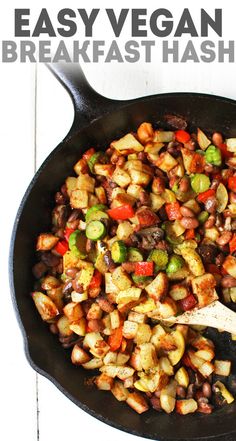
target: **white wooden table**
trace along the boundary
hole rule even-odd
[[[1,302],[0,317],[2,336],[1,344],[0,385],[1,409],[0,439],[11,441],[19,437],[27,441],[69,440],[86,435],[90,439],[94,438],[98,441],[123,441],[138,438],[108,427],[82,411],[60,393],[49,381],[35,373],[28,364],[24,355],[22,337],[16,321],[10,297],[7,275],[7,261],[10,235],[15,214],[20,201],[27,186],[35,171],[49,153],[67,133],[73,119],[73,109],[71,101],[66,92],[44,66],[15,64],[1,66],[0,76],[1,136],[1,231]],[[176,64],[161,65],[158,61],[151,64],[117,65],[86,65],[85,70],[90,83],[101,93],[112,98],[123,99],[160,92],[183,91],[198,91],[222,95],[236,99],[235,65],[211,64]],[[230,15],[230,4],[227,10]]]

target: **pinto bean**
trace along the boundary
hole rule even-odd
[[[124,156],[120,156],[117,162],[117,166],[119,167],[123,167],[125,163],[125,159]]]
[[[236,193],[235,193],[231,191],[229,194],[230,203],[233,204],[231,203],[236,203]]]
[[[36,279],[40,279],[46,273],[47,269],[48,269],[46,264],[44,262],[40,261],[34,265],[32,270],[33,274]]]
[[[146,162],[146,158],[147,160],[146,155],[144,152],[139,152],[138,155],[138,159],[142,161],[142,162]]]
[[[70,295],[73,290],[72,281],[70,280],[68,280],[63,287],[62,292],[64,296],[66,296]]]
[[[148,193],[144,190],[140,192],[140,196],[139,196],[141,204],[144,205],[148,206],[149,204],[150,206],[150,197],[149,193]]]
[[[193,217],[183,217],[180,221],[181,224],[184,228],[189,229],[197,228],[199,225],[199,223],[197,219]]]
[[[186,217],[190,217],[191,218],[195,216],[195,215],[192,210],[184,206],[182,206],[180,207],[180,211],[182,215],[182,216]]]
[[[213,410],[213,406],[211,404],[203,402],[199,403],[198,401],[198,412],[206,414],[211,414]]]
[[[204,168],[205,172],[209,174],[210,173],[218,173],[219,171],[219,167],[215,166],[214,166],[211,164],[206,164]]]
[[[166,120],[167,124],[171,126],[172,128],[180,130],[184,130],[187,128],[187,124],[186,120],[181,117],[175,115],[167,114],[168,115],[164,115],[164,119]]]
[[[215,225],[216,217],[214,215],[210,215],[206,222],[204,223],[204,227],[208,229],[209,228],[213,227]]]
[[[98,297],[97,300],[97,302],[101,309],[105,312],[109,313],[113,311],[114,310],[114,306],[105,298],[103,297]]]
[[[234,232],[236,229],[236,220],[233,220],[231,224],[231,228]]]
[[[160,398],[159,398],[155,396],[154,396],[150,398],[151,406],[152,404],[153,409],[157,411],[161,411],[162,410],[160,402]]]
[[[49,327],[50,332],[54,334],[58,334],[58,328],[56,323],[51,323]]]
[[[223,263],[225,259],[225,255],[222,253],[220,253],[216,256],[215,261],[215,262],[217,266],[221,266]]]
[[[69,224],[70,223],[74,221],[82,218],[82,211],[79,209],[73,209],[71,214],[70,215],[68,219]]]
[[[45,264],[46,266],[51,267],[57,267],[59,264],[61,260],[61,258],[60,257],[55,255],[50,252],[43,252],[41,255],[41,259]]]
[[[97,319],[92,319],[88,321],[88,327],[91,332],[101,332],[104,328],[104,326],[101,320]]]
[[[224,276],[221,280],[221,284],[223,288],[227,288],[236,287],[236,278],[233,277],[229,275]]]
[[[185,192],[186,192],[190,189],[190,185],[189,180],[187,177],[183,177],[180,181],[179,186],[179,190],[184,193]]]
[[[115,150],[112,154],[112,155],[110,159],[111,163],[114,165],[117,163],[120,156],[120,154]]]
[[[184,147],[191,151],[194,151],[196,149],[197,145],[195,140],[191,139],[188,142],[184,143]]]
[[[212,391],[211,386],[208,382],[204,382],[202,388],[202,390],[204,397],[209,398],[211,397]]]
[[[209,213],[214,214],[216,211],[217,205],[217,201],[215,196],[211,196],[213,197],[209,197],[206,201],[205,204],[205,208]]]
[[[127,273],[131,273],[135,271],[135,262],[124,262],[123,264],[122,262],[122,267]]]
[[[163,178],[161,177],[156,177],[153,179],[152,186],[152,191],[153,189],[154,193],[159,194],[163,193],[165,189],[165,182]]]
[[[216,132],[214,132],[212,136],[212,141],[214,145],[218,147],[219,146],[223,143],[223,138],[221,134],[222,133]]]
[[[84,292],[84,288],[82,284],[77,281],[79,280],[75,279],[72,281],[72,285],[74,290],[75,291],[79,293],[83,293]]]
[[[67,201],[67,197],[60,192],[58,192],[60,191],[56,192],[55,196],[55,200],[56,204],[61,205],[65,205]]]
[[[216,190],[218,187],[220,183],[220,181],[216,179],[213,179],[211,185],[211,187],[209,188]]]
[[[66,275],[71,278],[75,278],[76,274],[78,273],[79,269],[77,268],[71,267],[73,268],[68,268],[66,271]]]
[[[176,393],[178,397],[183,399],[186,398],[186,391],[184,387],[178,385],[176,391]]]
[[[216,239],[216,243],[219,245],[223,246],[227,244],[231,240],[232,236],[232,232],[230,231],[224,231],[221,235],[221,236]]]
[[[187,397],[186,395],[187,400],[189,398],[193,398],[194,394],[195,394],[196,386],[194,384],[190,384],[188,387],[187,392]]]

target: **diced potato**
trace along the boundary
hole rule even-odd
[[[63,271],[66,272],[66,270],[73,267],[77,267],[78,264],[80,259],[76,256],[70,251],[67,251],[63,256]]]
[[[85,338],[86,340],[86,345],[88,345],[90,349],[91,354],[96,357],[99,358],[103,358],[110,349],[109,345],[104,341],[100,334],[101,333],[92,332],[86,334],[84,340],[84,346],[85,344]]]
[[[94,271],[94,267],[92,263],[88,263],[86,267],[81,270],[78,280],[78,284],[79,283],[83,286],[85,290],[87,289],[92,279]]]
[[[156,142],[164,143],[166,142],[168,143],[174,140],[174,132],[172,131],[164,131],[156,130],[154,134],[154,136],[153,141]]]
[[[179,362],[183,355],[185,350],[185,341],[183,336],[182,333],[177,330],[171,332],[171,336],[173,337],[176,348],[175,350],[172,350],[168,352],[168,357],[170,360],[173,366],[177,364]]]
[[[102,311],[103,312],[98,303],[92,303],[92,304],[89,310],[88,310],[86,318],[89,320],[100,319],[101,319],[102,315]]]
[[[118,193],[115,199],[114,198],[111,204],[111,208],[116,208],[114,207],[122,206],[126,204],[128,204],[132,206],[135,204],[136,200],[133,196],[130,195],[125,192],[124,193],[118,192]]]
[[[187,297],[189,293],[189,292],[186,286],[180,284],[176,284],[172,286],[169,292],[169,296],[170,295],[172,299],[176,301],[181,300]]]
[[[211,142],[205,134],[199,127],[197,130],[197,140],[200,147],[204,152],[207,148],[211,143]]]
[[[176,401],[175,397],[176,395],[176,391],[177,383],[175,380],[171,380],[170,383],[161,390],[160,399],[161,408],[167,413],[171,413],[174,410]]]
[[[182,147],[181,150],[184,166],[185,169],[187,174],[190,175],[191,173],[191,164],[193,159],[194,153],[186,148]]]
[[[142,313],[139,313],[134,311],[130,311],[128,316],[128,320],[131,321],[137,322],[137,323],[141,324],[145,323],[146,319],[146,315]]]
[[[126,364],[130,358],[130,355],[125,353],[119,352],[117,355],[117,365],[121,366]]]
[[[95,193],[98,199],[101,204],[107,204],[107,199],[105,190],[101,185],[100,187],[96,187],[95,189]]]
[[[196,276],[200,276],[204,274],[206,272],[205,271],[201,258],[197,252],[194,249],[190,248],[184,247],[182,248],[181,249],[181,254],[184,259],[188,265],[191,272]]]
[[[219,238],[220,234],[217,228],[216,227],[212,227],[210,228],[205,228],[205,238],[206,238],[214,242]]]
[[[70,202],[71,206],[74,208],[87,208],[88,206],[88,192],[84,190],[76,190],[78,189],[71,191]]]
[[[67,193],[70,198],[71,195],[73,190],[76,190],[77,186],[77,178],[75,177],[68,177],[65,182],[66,186]]]
[[[226,376],[226,377],[230,375],[231,369],[231,361],[225,360],[215,360],[214,365],[214,373],[218,375]]]
[[[40,292],[33,292],[32,295],[33,300],[38,311],[42,319],[42,320],[47,321],[52,319],[56,317],[59,313],[58,309],[54,302],[46,295]]]
[[[78,323],[74,323],[70,324],[70,329],[76,334],[81,336],[85,336],[86,332],[86,328],[87,324],[86,320],[83,316],[79,321]]]
[[[164,299],[167,294],[168,288],[168,279],[166,273],[162,272],[159,272],[155,279],[148,285],[145,288],[145,289],[150,297],[154,299],[155,301],[159,300],[161,301]]]
[[[134,232],[134,228],[132,224],[128,221],[124,221],[124,222],[119,223],[117,230],[117,236],[118,240],[124,240],[124,241],[128,239],[133,233]]]
[[[68,319],[65,315],[62,315],[57,322],[57,327],[60,335],[64,337],[67,337],[73,334],[73,330],[71,329],[70,328],[70,323]]]
[[[159,152],[165,144],[162,142],[148,142],[145,147],[144,151],[149,154],[147,155],[149,156],[157,156]]]
[[[120,380],[124,380],[130,377],[134,374],[134,369],[128,366],[120,366],[116,367],[118,368],[117,372],[117,376]]]
[[[216,281],[213,275],[209,273],[207,273],[203,275],[192,279],[192,285],[193,293],[197,296],[198,302],[198,304],[200,308],[205,306],[213,302],[213,301],[218,299],[218,296],[215,290]]]
[[[94,178],[87,174],[80,174],[77,179],[77,189],[86,191],[92,193],[94,192],[95,180]]]
[[[119,401],[126,401],[128,397],[129,393],[127,389],[126,389],[121,381],[115,381],[112,386],[111,391],[115,398]]]
[[[185,414],[193,413],[197,410],[198,406],[197,402],[192,398],[188,399],[178,400],[176,402],[176,412],[182,415],[187,415]]]
[[[134,387],[139,390],[143,392],[150,392],[152,393],[165,387],[168,382],[168,376],[162,371],[158,371],[154,373],[152,373],[149,375],[141,373],[139,375],[141,376],[139,380],[138,380],[134,383]]]
[[[139,199],[140,195],[140,191],[142,191],[142,187],[140,185],[134,184],[130,184],[127,189],[127,194],[128,194],[136,199]]]
[[[140,323],[139,325],[138,323],[138,328],[135,337],[135,343],[138,345],[140,345],[144,343],[148,343],[150,341],[152,334],[152,333],[151,329],[149,325],[144,323]]]
[[[140,353],[142,368],[145,370],[147,370],[155,367],[157,363],[157,359],[156,355],[155,346],[151,343],[145,343],[140,345]]]
[[[132,169],[129,170],[130,175],[132,184],[140,185],[144,185],[144,186],[148,185],[152,177],[151,173],[147,173],[143,170],[137,170],[132,168]],[[144,169],[144,166],[143,167]]]
[[[128,303],[132,301],[136,301],[139,300],[142,290],[139,288],[133,287],[125,290],[120,291],[117,296],[117,300],[116,298],[118,304],[121,303]],[[141,312],[142,311],[137,311],[136,307],[133,309],[137,312]],[[113,273],[114,275],[114,272]]]
[[[124,320],[123,331],[123,336],[128,339],[132,339],[136,336],[138,328],[138,324],[136,322],[132,322],[127,320],[125,322]]]
[[[124,170],[122,168],[116,167],[116,168],[112,176],[112,180],[119,186],[122,188],[124,188],[128,186],[130,184],[131,180],[131,179],[128,173]]]
[[[145,314],[149,312],[154,311],[156,309],[156,305],[153,299],[149,298],[147,299],[138,305],[132,308],[133,310],[134,311],[140,313]]]
[[[122,291],[128,290],[131,287],[132,283],[130,278],[127,274],[122,268],[123,267],[119,266],[113,271],[112,276],[112,282]],[[118,298],[120,299],[120,296],[119,298],[120,293],[119,293]],[[119,303],[120,301],[119,302],[117,298],[117,302]]]
[[[70,301],[63,309],[63,311],[65,315],[68,319],[70,323],[77,322],[83,317],[84,313],[82,308],[80,304],[79,303],[71,302]]]
[[[101,359],[97,358],[92,358],[91,360],[87,362],[82,364],[83,368],[88,370],[92,370],[100,368],[103,364],[103,361]]]
[[[207,348],[199,350],[195,352],[195,355],[201,358],[206,361],[210,361],[214,358],[215,354],[213,350],[214,349],[212,349],[208,347]]]
[[[188,355],[190,359],[190,360],[194,367],[198,369],[202,366],[205,361],[201,358],[195,355],[195,352],[191,350],[188,351]]]
[[[228,274],[235,278],[236,278],[236,257],[229,255],[228,255],[225,260],[223,264],[223,267]]]
[[[94,173],[97,175],[108,177],[112,177],[112,175],[114,171],[114,166],[111,164],[95,164],[94,167]]]
[[[236,301],[236,287],[231,287],[233,288],[229,288],[229,293],[231,301],[235,303]]]
[[[60,312],[62,312],[64,306],[63,297],[62,288],[61,286],[56,288],[47,290],[47,294],[54,303]]]
[[[126,403],[139,414],[141,414],[149,409],[149,407],[146,400],[143,395],[137,392],[131,392],[133,393],[129,393]]]
[[[87,162],[85,159],[81,158],[74,166],[74,170],[78,176],[81,173],[86,173],[88,171],[88,167]]]
[[[211,363],[207,361],[205,361],[199,368],[199,372],[206,378],[210,376],[213,371],[214,373],[214,365]]]
[[[234,153],[236,153],[236,138],[228,138],[226,139],[227,151]]]
[[[174,374],[174,370],[172,365],[167,357],[161,357],[159,360],[159,366],[162,371],[169,376],[173,375]]]
[[[178,163],[175,158],[168,153],[169,152],[163,152],[165,153],[161,153],[156,163],[156,166],[165,172],[169,172],[171,169],[177,165],[178,165]]]
[[[96,377],[95,382],[96,385],[99,390],[111,390],[113,385],[114,379],[110,377],[104,373],[103,373]]]
[[[230,404],[234,401],[234,397],[232,395],[227,389],[223,383],[219,381],[216,381],[214,384],[215,389],[216,391],[218,390],[226,401],[227,401],[228,404]]]
[[[99,203],[99,200],[98,199],[94,194],[88,193],[88,206],[89,208]],[[84,221],[80,221],[79,226],[81,229],[81,223]],[[86,224],[85,222],[85,226],[84,231],[86,228]]]
[[[162,338],[166,335],[166,332],[163,327],[159,324],[152,328],[152,334],[151,341],[157,349],[159,349],[161,345]]]
[[[165,200],[166,203],[172,203],[177,201],[176,196],[174,192],[168,189],[165,189],[163,193],[161,193],[161,197]]]
[[[123,137],[118,140],[114,141],[111,143],[111,147],[112,147],[121,152],[124,150],[131,150],[135,152],[140,152],[144,150],[144,148],[142,144],[135,138],[133,134],[129,133],[130,134],[127,134]]]
[[[141,355],[140,348],[136,347],[135,346],[135,350],[132,352],[131,357],[129,363],[135,370],[136,371],[142,371]]]
[[[187,388],[189,384],[189,376],[187,370],[182,366],[183,367],[179,368],[175,375],[175,379],[180,386]]]
[[[195,348],[199,350],[210,348],[214,350],[214,345],[212,341],[203,336],[198,334],[195,339],[191,341],[191,345]]]
[[[110,319],[111,327],[112,329],[116,329],[116,328],[120,327],[121,323],[119,311],[116,308],[114,311],[110,312]]]
[[[112,364],[116,365],[117,363],[117,353],[115,352],[110,351],[104,356],[103,361],[104,365],[114,365]]]
[[[221,213],[222,212],[224,211],[228,203],[228,192],[226,188],[223,183],[220,183],[217,188],[216,192],[217,206],[217,212]]]
[[[59,240],[59,238],[50,233],[43,233],[38,236],[37,241],[36,247],[37,251],[48,251],[52,249],[57,243]]]
[[[77,365],[81,365],[90,361],[90,357],[86,352],[86,351],[76,344],[77,345],[74,345],[71,355],[71,359],[72,363]]]
[[[60,287],[61,286],[61,282],[55,277],[48,275],[47,276],[43,278],[43,280],[41,284],[41,287],[45,290],[49,290]]]
[[[112,278],[112,274],[110,273],[105,273],[105,292],[107,293],[111,293],[118,294],[119,292],[119,288],[113,283]]]
[[[161,319],[166,319],[170,317],[175,316],[177,313],[177,306],[174,300],[168,297],[162,302],[156,301],[156,309],[146,315],[155,319],[155,318],[160,320]]]
[[[165,200],[159,195],[153,194],[155,193],[150,193],[151,205],[151,207],[153,211],[157,211],[165,204]]]
[[[177,330],[182,333],[183,337],[184,337],[185,341],[186,342],[188,338],[188,332],[189,328],[188,325],[178,324],[176,326],[176,330]]]
[[[79,293],[75,291],[72,291],[71,296],[71,298],[72,302],[79,303],[80,303],[88,299],[88,294],[87,292]]]

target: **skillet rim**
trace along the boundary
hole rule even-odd
[[[215,102],[227,103],[236,106],[236,100],[218,95],[204,93],[190,92],[170,92],[166,93],[150,95],[126,101],[108,100],[118,106],[111,111],[105,110],[100,116],[85,124],[77,131],[72,133],[71,130],[75,126],[73,121],[71,128],[63,140],[50,152],[32,178],[20,202],[14,222],[10,242],[10,247],[8,263],[8,269],[10,292],[14,309],[20,329],[22,334],[24,350],[26,358],[30,365],[37,373],[42,375],[50,381],[68,398],[75,404],[84,411],[95,418],[108,425],[117,429],[133,435],[150,439],[156,439],[146,431],[141,432],[134,429],[130,430],[125,426],[119,423],[113,421],[96,412],[69,393],[55,378],[45,370],[39,367],[34,361],[30,353],[29,339],[22,321],[18,306],[15,286],[14,281],[14,267],[15,261],[14,257],[15,251],[15,242],[18,231],[18,225],[27,200],[41,173],[53,157],[56,152],[66,147],[66,144],[70,142],[74,137],[84,130],[108,115],[123,110],[136,103],[143,103],[160,98],[178,98],[182,97],[210,99]],[[194,441],[218,439],[213,435],[198,438],[194,437],[188,438],[188,441]],[[163,438],[158,436],[159,441],[185,441],[178,438]],[[236,428],[218,435],[224,437],[232,434],[236,434]],[[73,101],[75,113],[76,114],[75,103]]]

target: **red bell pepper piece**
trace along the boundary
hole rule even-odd
[[[150,209],[149,208],[145,208],[138,210],[137,213],[136,212],[139,221],[140,227],[148,227],[156,224],[159,220],[158,216]]]
[[[236,192],[236,176],[231,176],[233,177],[229,177],[228,180],[228,187],[231,191]]]
[[[135,265],[135,275],[142,276],[151,276],[153,275],[154,267],[154,262],[152,261],[148,262],[136,262]]]
[[[178,220],[182,218],[182,216],[180,212],[180,206],[179,202],[175,201],[177,202],[170,203],[166,203],[165,206],[166,212],[169,220]]]
[[[234,235],[232,239],[230,240],[229,245],[230,250],[230,254],[233,254],[236,250],[236,233],[234,233]]]
[[[123,330],[123,325],[118,328],[115,329],[109,337],[108,340],[108,345],[109,345],[112,352],[113,352],[119,349],[121,345],[123,336],[122,332]]]
[[[227,150],[227,145],[224,143],[221,144],[217,146],[219,148],[224,159],[230,159],[228,158],[232,157],[233,154]]]
[[[85,161],[88,161],[95,152],[95,149],[93,148],[91,148],[87,150],[83,155],[84,156],[82,156]]]
[[[63,256],[68,250],[69,249],[68,242],[65,240],[60,240],[56,245],[54,248],[55,251],[59,254]]]
[[[206,264],[206,268],[207,272],[213,274],[217,274],[221,275],[221,270],[217,265],[213,264]]]
[[[193,229],[189,229],[187,230],[186,230],[185,234],[185,238],[186,240],[190,240],[195,239],[195,230]]]
[[[208,200],[207,199],[213,196],[215,196],[215,191],[214,189],[210,189],[205,191],[201,193],[200,192],[197,198],[198,201],[202,203],[204,203]]]
[[[133,207],[129,204],[127,204],[111,209],[107,210],[108,215],[113,219],[116,220],[125,220],[134,217],[134,211]]]
[[[92,279],[89,285],[88,289],[94,289],[100,287],[100,286],[102,282],[102,274],[96,269],[95,269]]]
[[[184,130],[179,130],[175,132],[175,137],[176,141],[177,141],[184,144],[185,143],[189,141],[191,137],[189,133]]]
[[[197,303],[197,301],[192,293],[185,298],[179,301],[179,303],[181,307],[182,310],[187,311],[193,308]]]
[[[69,238],[71,234],[76,230],[68,227],[66,227],[64,231],[64,236],[67,241],[69,241]]]

